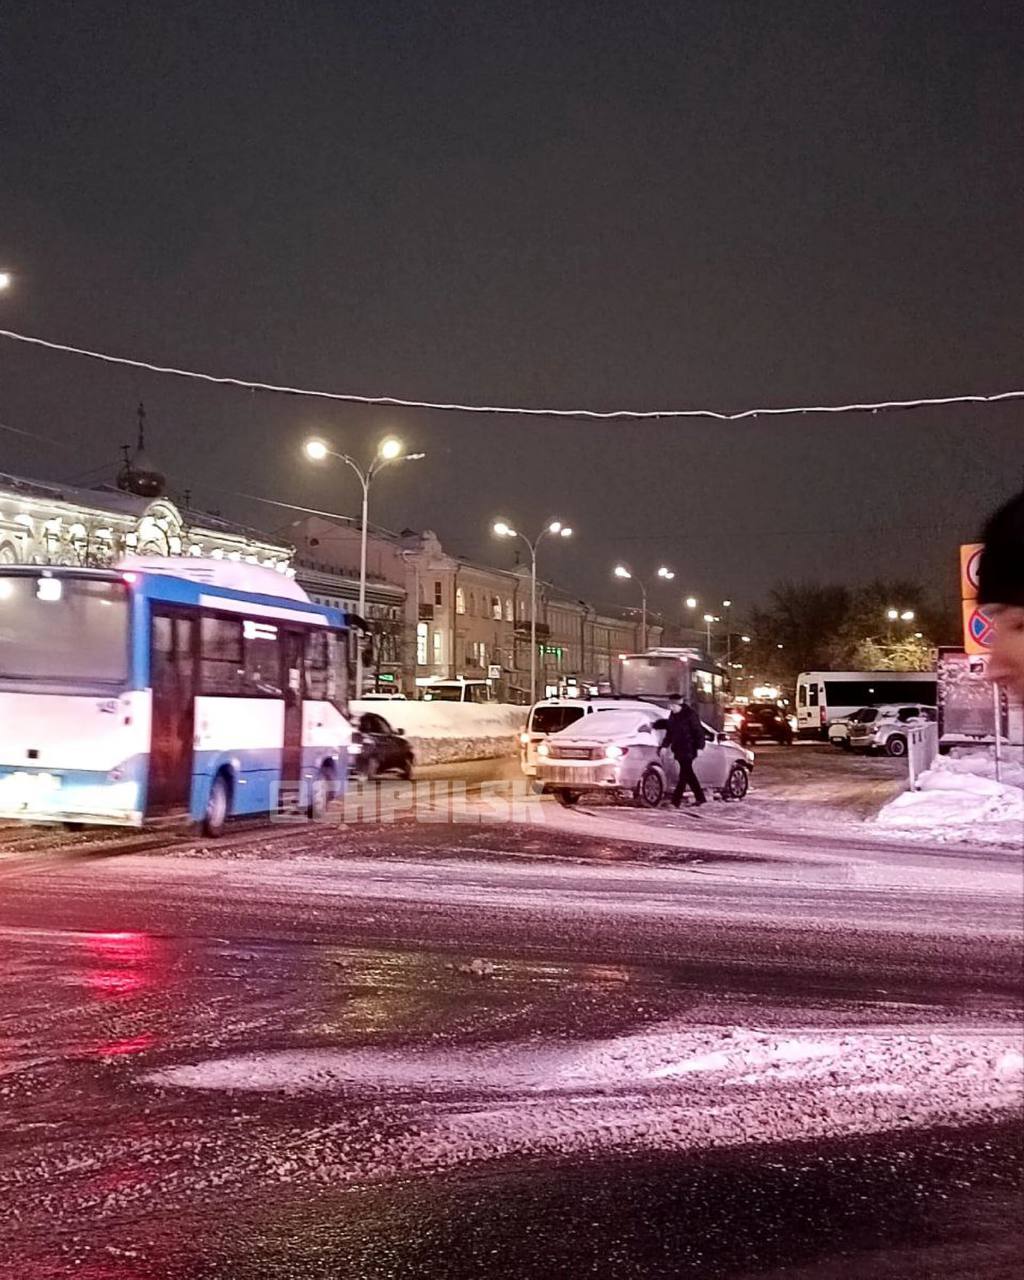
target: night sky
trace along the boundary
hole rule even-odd
[[[1024,285],[1024,21],[1015,2],[607,3],[207,3],[5,5],[0,37],[0,263],[19,277],[0,303],[0,327],[169,364],[303,386],[417,398],[609,409],[844,402],[1024,387],[1020,316]],[[152,454],[196,503],[275,529],[292,517],[238,498],[244,492],[345,512],[356,509],[356,483],[345,470],[315,471],[298,454],[303,435],[316,429],[355,453],[395,430],[429,457],[379,480],[371,517],[388,527],[433,527],[451,551],[509,564],[487,531],[498,514],[531,529],[557,514],[579,530],[574,543],[551,548],[542,567],[591,598],[626,601],[628,590],[610,579],[615,560],[676,569],[675,591],[652,591],[651,603],[675,606],[686,591],[752,604],[780,577],[855,581],[899,574],[950,590],[956,546],[1024,477],[1024,404],[752,423],[607,425],[355,408],[206,388],[0,343],[0,423],[55,440],[47,445],[0,430],[0,470],[57,479],[110,476],[144,399]]]

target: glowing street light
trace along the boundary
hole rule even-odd
[[[641,649],[645,650],[647,646],[647,585],[642,579],[636,578],[637,584],[640,588],[642,604],[641,627]],[[628,567],[622,564],[617,564],[613,571],[615,577],[625,580],[633,580],[635,575]],[[670,581],[674,579],[676,573],[666,566],[662,565],[656,571],[655,576],[664,581]]]
[[[688,609],[693,610],[698,607],[698,601],[696,597],[692,596],[688,596],[685,600],[685,604]]]
[[[362,488],[362,503],[359,596],[358,610],[360,619],[365,625],[366,604],[368,514],[369,493],[371,482],[383,467],[394,462],[419,460],[426,456],[423,452],[407,454],[401,441],[393,437],[387,437],[379,444],[376,455],[367,467],[362,467],[349,455],[334,451],[322,438],[314,437],[304,441],[303,450],[308,460],[315,462],[322,462],[330,458],[344,462],[356,473]],[[356,698],[362,695],[363,644],[357,646],[356,679]]]
[[[905,622],[911,622],[915,620],[916,615],[914,611],[909,609],[903,611],[900,615],[900,619]]]
[[[711,658],[712,634],[712,624],[721,620],[719,616],[711,613],[704,613],[703,618],[706,625],[706,646],[708,657]]]
[[[14,278],[12,273],[7,270],[0,270],[0,292],[9,290],[12,287]]]
[[[505,519],[493,521],[492,530],[495,536],[503,538],[521,538],[530,550],[531,560],[531,638],[530,681],[531,701],[536,701],[537,669],[537,552],[541,542],[545,536],[567,538],[572,536],[574,530],[557,519],[549,521],[532,542],[526,535],[519,532]]]

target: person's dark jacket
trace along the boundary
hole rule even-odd
[[[664,740],[662,746],[670,751],[678,761],[693,761],[705,745],[705,733],[699,717],[693,708],[684,704],[679,710],[674,712],[667,720]]]

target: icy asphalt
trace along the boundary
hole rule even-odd
[[[384,802],[389,823],[239,830],[215,846],[181,835],[0,833],[0,1276],[151,1277],[828,1276],[1010,1276],[1020,1260],[1021,864],[1000,850],[919,847],[880,841],[862,822],[865,790],[891,788],[890,765],[858,766],[861,785],[850,789],[844,761],[766,754],[770,768],[756,804],[650,818],[602,804],[567,813],[551,803],[502,819],[495,799],[472,795],[451,823],[445,792]]]

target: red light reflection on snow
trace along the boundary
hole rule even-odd
[[[150,935],[138,932],[106,932],[82,934],[82,941],[92,963],[83,976],[85,985],[101,999],[119,999],[138,994],[156,987],[160,977],[159,954],[156,942]]]
[[[121,1057],[145,1051],[156,1043],[155,1034],[145,1025],[149,1012],[141,999],[166,985],[167,965],[164,944],[147,933],[134,931],[85,933],[79,936],[86,963],[80,981],[97,1001],[109,1007],[103,1017],[106,1033],[105,1038],[78,1043],[76,1053],[93,1058]]]
[[[128,965],[140,963],[152,957],[155,947],[154,939],[148,933],[134,932],[103,932],[87,933],[81,936],[85,946],[91,953],[112,963],[120,963]]]
[[[144,1051],[155,1044],[155,1035],[151,1032],[145,1032],[132,1038],[98,1045],[90,1051],[90,1056],[103,1057],[113,1057],[126,1056]]]

